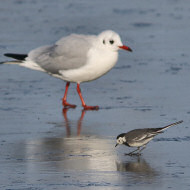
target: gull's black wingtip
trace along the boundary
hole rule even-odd
[[[29,55],[25,54],[19,54],[9,53],[5,53],[4,56],[13,58],[19,60],[25,60],[25,58]]]

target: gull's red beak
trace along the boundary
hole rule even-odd
[[[132,49],[130,47],[123,45],[124,46],[119,46],[119,48],[132,52]]]

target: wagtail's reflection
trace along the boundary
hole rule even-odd
[[[157,175],[157,172],[143,159],[139,157],[137,158],[132,161],[130,160],[131,161],[121,162],[116,162],[117,171],[126,172],[130,172],[136,174],[146,174],[144,175],[151,177],[149,176],[153,177]]]

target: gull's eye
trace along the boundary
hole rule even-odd
[[[109,43],[112,44],[114,43],[114,40],[110,40]]]
[[[103,44],[105,44],[105,40],[103,40]]]

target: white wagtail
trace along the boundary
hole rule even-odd
[[[172,126],[182,123],[183,122],[182,120],[177,122],[176,122],[161,128],[151,128],[137,129],[130,131],[126,133],[123,133],[117,136],[117,142],[115,146],[115,147],[120,144],[123,144],[130,147],[137,147],[137,149],[125,155],[131,155],[129,156],[136,155],[140,155],[140,152],[144,149],[146,148],[146,144],[154,138],[154,136],[158,135],[158,134],[163,132],[166,129]],[[134,153],[134,152],[138,151],[138,153]],[[142,147],[141,149],[139,148]]]

